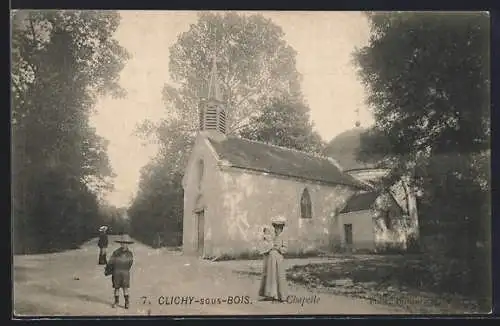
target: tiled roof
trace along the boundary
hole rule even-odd
[[[350,198],[345,206],[340,213],[346,213],[372,209],[377,199],[383,193],[380,191],[371,191],[358,193],[354,195]],[[402,208],[391,193],[387,193],[389,202],[386,204],[385,209],[389,209],[392,210],[396,209],[400,214],[405,214]]]
[[[380,194],[378,191],[369,191],[371,192],[359,193],[354,195],[348,200],[347,204],[340,213],[345,213],[366,210],[371,209],[376,200]]]
[[[227,161],[230,165],[234,167],[258,171],[277,175],[300,178],[313,181],[317,181],[332,184],[341,184],[362,189],[366,189],[366,185],[346,173],[343,173],[331,160],[326,157],[311,154],[295,150],[236,137],[227,137],[221,141],[208,138],[211,144],[221,160]]]

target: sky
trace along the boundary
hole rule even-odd
[[[92,122],[98,133],[109,141],[108,154],[116,176],[114,180],[115,190],[104,197],[111,203],[119,207],[128,206],[136,193],[141,169],[155,155],[157,148],[152,144],[147,144],[134,133],[136,126],[146,119],[157,121],[164,116],[164,106],[161,99],[161,92],[165,83],[171,83],[168,70],[169,54],[169,47],[176,42],[178,36],[189,29],[190,25],[196,23],[197,13],[193,11],[119,11],[122,19],[114,37],[127,49],[132,56],[120,74],[120,84],[128,92],[124,99],[100,98]],[[359,12],[273,12],[267,11],[261,13],[281,27],[285,34],[284,38],[297,52],[297,69],[303,75],[302,90],[311,110],[311,118],[316,130],[326,142],[340,133],[353,128],[357,117],[356,108],[359,108],[359,119],[363,127],[373,123],[372,115],[364,103],[365,91],[356,74],[352,59],[352,53],[356,48],[368,44],[369,28],[366,18]]]

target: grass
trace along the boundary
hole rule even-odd
[[[252,251],[248,251],[244,252],[231,254],[232,253],[226,253],[219,256],[207,256],[204,258],[208,260],[219,261],[245,260],[260,260],[264,257],[260,253]],[[317,250],[308,250],[310,251],[291,252],[284,255],[284,259],[300,258],[323,257],[327,257],[328,255],[327,253]]]
[[[379,255],[361,259],[356,256],[347,257],[331,263],[311,264],[300,266],[294,266],[287,271],[287,278],[294,282],[315,288],[323,288],[339,294],[362,298],[378,302],[399,302],[408,309],[418,312],[434,313],[431,308],[435,307],[439,312],[443,311],[466,312],[489,311],[491,307],[489,298],[467,290],[462,279],[462,270],[456,261],[443,262],[427,256]]]

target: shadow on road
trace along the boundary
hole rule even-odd
[[[110,305],[111,303],[110,299],[103,298],[101,297],[93,296],[89,294],[81,293],[62,288],[56,288],[52,287],[48,288],[44,286],[38,285],[32,285],[31,288],[38,291],[42,292],[42,291],[55,297],[66,298],[77,299],[81,300],[85,302],[92,302],[101,304]]]
[[[46,248],[32,248],[26,249],[22,252],[18,253],[15,253],[15,255],[20,256],[29,256],[44,255],[49,254],[60,253],[74,250],[79,248],[79,245],[69,244],[67,245],[59,245],[58,247]]]
[[[13,273],[14,278],[14,282],[20,282],[18,283],[27,282],[29,279],[29,275],[38,270],[40,269],[34,267],[18,266],[14,266]]]
[[[20,302],[22,303],[17,303],[14,305],[13,314],[15,317],[19,317],[30,316],[30,317],[37,316],[45,316],[53,314],[54,312],[49,309],[47,309],[38,304],[35,304],[27,302]]]

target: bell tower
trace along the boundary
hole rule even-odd
[[[218,80],[218,75],[217,68],[216,57],[214,54],[208,88],[208,93],[206,98],[201,101],[199,113],[200,125],[200,132],[215,140],[223,140],[226,135],[226,108],[223,101]]]

